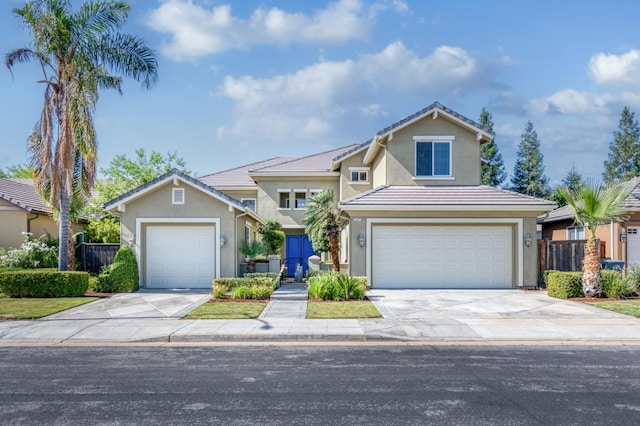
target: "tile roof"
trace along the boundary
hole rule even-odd
[[[1,199],[29,212],[41,213],[50,215],[53,211],[44,201],[37,192],[31,179],[18,179],[14,180],[8,179],[0,179],[0,199]]]
[[[270,159],[245,165],[199,177],[198,180],[211,187],[244,187],[253,188],[257,186],[253,180],[248,175],[249,170],[276,165],[283,162],[293,160],[289,157],[275,157]]]
[[[369,140],[365,142],[355,146],[351,149],[347,151],[346,151],[334,158],[333,157],[333,162],[336,162],[341,160],[347,157],[353,153],[357,152],[364,148],[369,146],[373,140],[374,139],[369,139]]]
[[[340,203],[340,207],[387,207],[400,206],[405,207],[409,206],[422,207],[451,206],[486,207],[520,207],[524,208],[531,207],[535,209],[549,210],[555,206],[553,202],[509,191],[482,185],[478,186],[417,186],[382,186],[351,198]]]
[[[301,172],[331,172],[333,159],[351,150],[360,146],[359,144],[353,144],[316,154],[303,157],[296,158],[270,166],[253,169],[249,171],[250,174],[255,173],[259,174],[264,173],[271,173],[276,174],[280,173]]]

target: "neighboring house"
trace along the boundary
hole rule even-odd
[[[626,261],[626,265],[631,265],[640,261],[640,178],[636,178],[634,188],[631,194],[626,200],[626,204],[629,210],[629,214],[626,220],[622,222],[599,226],[596,231],[596,236],[604,247],[601,257]],[[538,221],[542,226],[542,238],[553,240],[583,240],[589,238],[589,231],[588,226],[576,223],[568,205],[554,210],[540,217]]]
[[[58,225],[53,219],[51,206],[45,203],[37,192],[31,179],[0,179],[0,248],[7,249],[20,247],[24,240],[24,232],[32,233],[35,238],[48,234],[56,238],[60,235]],[[72,224],[73,229],[77,231],[82,229],[82,224]]]
[[[341,217],[346,224],[342,234],[340,260],[350,274],[367,276],[372,288],[506,288],[535,287],[537,283],[536,252],[536,218],[556,206],[551,202],[481,185],[481,146],[495,136],[488,129],[435,102],[428,107],[381,130],[370,141],[300,158],[275,158],[194,179],[173,171],[106,204],[106,208],[122,215],[122,241],[133,246],[139,258],[142,287],[191,286],[209,287],[211,278],[236,275],[241,254],[237,250],[242,239],[254,239],[257,225],[267,219],[277,219],[286,233],[285,258],[305,258],[313,252],[304,231],[303,219],[308,198],[327,188],[334,188]],[[222,236],[225,246],[218,244]]]

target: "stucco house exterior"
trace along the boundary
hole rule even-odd
[[[209,287],[213,277],[237,275],[240,256],[238,248],[241,241],[256,238],[256,226],[267,219],[277,219],[286,233],[285,258],[305,257],[313,253],[302,224],[307,199],[327,188],[334,189],[341,218],[345,224],[342,234],[340,261],[349,274],[367,276],[371,288],[513,288],[536,287],[537,279],[535,238],[537,217],[555,207],[552,202],[482,185],[480,147],[495,136],[487,129],[437,102],[383,129],[367,141],[300,158],[277,157],[194,179],[173,171],[106,204],[106,208],[122,215],[122,242],[133,246],[140,264],[141,287]]]
[[[58,224],[53,220],[51,207],[43,201],[37,192],[31,179],[0,179],[0,247],[6,250],[19,247],[23,243],[24,237],[23,233],[28,232],[37,238],[48,234],[55,238],[59,236]],[[71,226],[76,231],[82,230],[82,224],[76,223]]]
[[[625,203],[629,211],[627,219],[622,222],[613,222],[607,225],[599,226],[596,231],[596,236],[601,242],[604,250],[601,254],[602,258],[622,260],[629,266],[640,262],[640,178],[635,178],[633,190]],[[569,207],[564,206],[541,216],[538,221],[542,226],[542,238],[553,240],[583,240],[588,238],[589,234],[588,226],[575,222]]]

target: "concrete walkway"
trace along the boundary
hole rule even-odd
[[[306,285],[302,284],[287,284],[278,288],[272,295],[270,301],[261,314],[258,319],[261,320],[286,319],[305,319],[306,315],[308,295]]]
[[[442,344],[579,344],[640,344],[640,320],[578,303],[549,298],[544,292],[525,292],[517,290],[459,291],[373,290],[368,295],[384,316],[380,319],[310,320],[300,316],[304,301],[295,301],[289,305],[287,300],[273,300],[269,311],[260,318],[252,320],[181,320],[179,316],[211,297],[207,292],[160,292],[147,290],[132,294],[121,294],[38,320],[0,321],[0,345],[55,345],[59,344],[154,343],[258,342],[290,341],[295,342],[364,342],[369,341],[437,343]],[[292,314],[285,318],[286,311]]]

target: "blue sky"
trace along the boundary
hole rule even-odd
[[[517,149],[527,119],[532,121],[539,137],[548,177],[557,184],[574,165],[585,176],[600,176],[623,106],[640,112],[640,41],[637,20],[640,13],[640,2],[617,0],[607,2],[580,0],[526,2],[509,0],[483,1],[378,0],[296,1],[129,0],[132,10],[125,31],[141,36],[159,57],[159,82],[153,89],[144,92],[135,81],[126,80],[122,96],[114,92],[102,92],[96,113],[100,166],[105,168],[116,154],[133,155],[136,148],[166,152],[175,150],[200,175],[275,156],[304,155],[370,139],[376,131],[436,101],[476,121],[483,106],[493,114],[497,142],[511,176]],[[16,65],[13,77],[4,66],[0,73],[0,168],[26,162],[26,137],[40,113],[43,91],[36,64]],[[30,39],[10,9],[24,5],[24,0],[0,0],[0,51],[4,53],[29,45]]]

